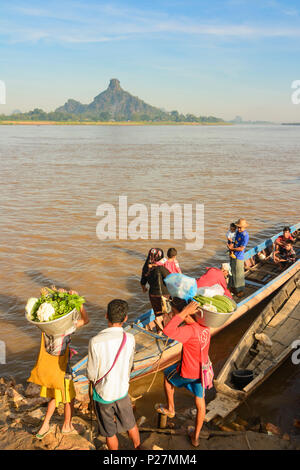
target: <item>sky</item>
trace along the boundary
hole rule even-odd
[[[50,112],[71,98],[86,104],[107,87],[111,78],[119,78],[122,88],[152,105],[169,111],[176,110],[197,115],[214,115],[230,121],[238,114],[245,120],[267,120],[277,122],[300,122],[300,106],[292,103],[292,83],[300,78],[300,0],[148,0],[105,1],[97,0],[12,1],[0,0],[0,80],[6,86],[6,104],[0,104],[0,113],[8,113],[16,109],[26,111],[38,107]]]

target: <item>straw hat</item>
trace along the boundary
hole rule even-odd
[[[249,226],[249,225],[246,220],[247,219],[241,218],[236,222],[235,221],[235,225],[238,227],[243,227],[245,228]]]

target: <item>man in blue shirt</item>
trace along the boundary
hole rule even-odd
[[[249,234],[245,229],[249,226],[245,219],[241,218],[235,223],[238,229],[234,243],[229,243],[228,247],[235,256],[235,258],[231,258],[230,263],[232,272],[232,276],[231,280],[230,285],[233,289],[234,294],[238,297],[242,297],[244,294],[245,285],[244,272],[244,252],[249,240]]]

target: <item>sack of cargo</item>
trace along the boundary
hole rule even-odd
[[[180,273],[172,273],[167,276],[164,280],[165,285],[166,285],[171,296],[186,300],[187,301],[193,298],[197,293],[197,286],[196,279],[190,277]]]
[[[213,297],[216,295],[224,295],[224,291],[223,287],[219,284],[214,284],[213,286],[209,287],[199,287],[197,290],[197,295],[201,295],[205,297]]]

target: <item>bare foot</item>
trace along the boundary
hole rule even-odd
[[[195,430],[193,426],[189,427],[188,428],[188,435],[190,439],[191,443],[193,447],[198,447],[199,445],[199,439],[195,439]]]
[[[188,426],[188,430],[187,428],[189,438],[190,438],[191,443],[193,446],[194,447],[199,447],[199,438],[206,439],[210,438],[209,437],[209,432],[205,430],[201,430],[198,439],[195,439],[195,430],[194,426]]]

